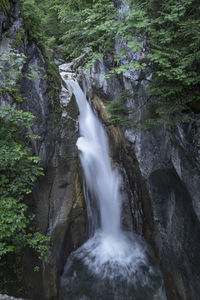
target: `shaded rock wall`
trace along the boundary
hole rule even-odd
[[[135,152],[140,168],[142,177],[145,179],[153,212],[153,219],[152,236],[158,256],[160,261],[164,276],[169,299],[196,299],[200,289],[199,281],[200,271],[198,265],[200,259],[200,255],[198,250],[200,245],[199,234],[200,227],[198,203],[199,199],[200,169],[198,152],[192,140],[193,130],[188,131],[190,125],[187,126],[174,128],[173,130],[167,130],[163,127],[146,132],[138,131],[132,132],[132,139],[129,134],[129,139],[135,146]]]
[[[14,1],[11,5],[10,15],[6,17],[0,7],[0,54],[7,53],[14,50],[18,53],[23,53],[26,57],[25,61],[19,66],[23,75],[20,84],[20,92],[24,100],[20,103],[8,92],[2,92],[0,100],[1,105],[10,105],[16,108],[31,112],[36,116],[31,132],[40,136],[40,140],[31,140],[31,144],[33,153],[41,157],[41,164],[44,169],[45,175],[39,179],[29,200],[29,210],[36,215],[35,224],[42,233],[47,234],[52,238],[47,261],[40,263],[36,254],[27,248],[24,253],[23,278],[23,282],[25,290],[25,297],[29,299],[60,299],[59,278],[64,266],[66,259],[70,252],[80,246],[86,238],[87,228],[87,217],[84,204],[82,190],[82,178],[77,149],[75,145],[78,135],[77,121],[78,111],[75,100],[69,93],[64,85],[60,81],[61,91],[60,98],[52,99],[49,95],[49,91],[53,88],[49,83],[47,76],[49,76],[47,64],[40,49],[34,41],[30,40],[23,23],[18,5]],[[39,78],[32,80],[26,76],[31,68],[39,69]],[[23,31],[23,35],[16,45],[17,33]],[[34,272],[34,265],[40,265],[40,272]]]
[[[164,278],[167,296],[169,300],[184,299],[190,300],[198,299],[200,291],[200,270],[199,266],[200,258],[200,228],[199,211],[200,161],[200,151],[196,145],[199,133],[198,114],[190,124],[177,126],[171,129],[161,126],[147,131],[140,129],[130,129],[124,131],[126,141],[116,154],[116,158],[122,167],[126,171],[124,176],[126,188],[129,192],[129,199],[135,230],[147,239],[153,247],[159,261]],[[111,82],[101,78],[109,68],[107,61],[100,60],[85,76],[89,93],[94,100],[98,96],[106,103],[114,98],[119,90],[126,89],[132,89],[136,95],[128,106],[137,111],[134,119],[139,120],[149,113],[144,104],[148,98],[146,91],[150,74],[146,74],[132,70],[121,77],[114,77]],[[103,118],[104,117],[97,105],[96,106]],[[142,105],[143,109],[139,109]]]

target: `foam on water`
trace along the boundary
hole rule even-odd
[[[126,280],[133,276],[140,266],[145,265],[146,258],[139,244],[134,243],[133,239],[129,236],[122,235],[117,240],[116,237],[112,235],[102,233],[102,231],[97,231],[94,236],[85,243],[77,253],[77,257],[83,260],[83,262],[94,274],[103,278],[108,278],[112,280],[116,277],[122,277]]]
[[[84,245],[74,252],[69,257],[61,280],[61,284],[63,295],[65,300],[80,300],[84,299],[91,300],[127,300],[131,299],[138,300],[162,300],[166,299],[163,291],[161,274],[154,258],[147,245],[137,236],[124,231],[121,237],[116,238],[112,235],[103,233],[101,230],[98,230],[93,237],[88,240]]]
[[[103,233],[109,233],[114,235],[118,235],[120,231],[120,217],[121,205],[119,189],[120,185],[120,177],[117,170],[113,170],[111,166],[107,136],[102,124],[96,115],[93,111],[81,89],[77,82],[72,80],[68,80],[67,84],[69,88],[74,94],[76,98],[80,113],[79,120],[79,126],[80,136],[77,142],[77,146],[80,152],[80,157],[85,177],[85,181],[94,201],[95,201],[99,209],[100,215],[100,225]],[[94,224],[97,224],[96,219]]]

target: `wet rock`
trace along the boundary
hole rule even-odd
[[[104,76],[107,75],[111,67],[111,62],[108,58],[107,61],[105,58],[98,61],[96,61],[94,65],[88,70],[84,76],[86,81],[88,91],[90,92],[89,95],[94,96],[92,95],[96,94],[101,97],[106,97],[106,99],[110,100],[114,99],[122,87],[121,83],[119,78],[115,77],[110,77],[112,78],[105,79]]]
[[[38,259],[37,255],[30,249],[25,250],[23,268],[23,281],[25,292],[25,296],[29,299],[37,300],[51,299],[60,300],[59,278],[64,266],[67,256],[85,241],[87,230],[87,218],[82,190],[82,174],[78,156],[78,152],[75,144],[78,136],[77,119],[78,115],[78,111],[75,99],[68,91],[63,83],[60,96],[55,99],[50,98],[49,93],[50,89],[54,89],[50,85],[47,76],[49,75],[46,62],[41,51],[35,42],[29,40],[29,36],[24,28],[18,5],[11,1],[11,17],[5,17],[0,9],[0,53],[8,53],[12,48],[15,43],[15,38],[19,29],[23,30],[24,34],[15,51],[18,53],[23,53],[26,57],[25,62],[20,66],[23,76],[20,85],[20,92],[24,100],[22,103],[18,103],[14,97],[8,93],[4,92],[1,95],[1,105],[9,105],[33,113],[36,117],[29,132],[40,136],[40,139],[35,140],[31,140],[33,154],[41,156],[41,165],[44,169],[45,175],[39,179],[29,200],[31,212],[36,214],[35,222],[38,229],[52,238],[47,260],[41,263]],[[36,80],[31,80],[28,75],[31,69],[38,70],[39,76]],[[40,272],[34,272],[34,266],[40,266]],[[9,27],[3,28],[3,22],[9,23]]]
[[[47,197],[49,198],[49,217],[48,232],[52,239],[52,243],[48,261],[45,265],[44,271],[46,299],[59,299],[59,277],[62,272],[67,256],[84,242],[86,238],[87,228],[87,218],[82,191],[82,180],[78,156],[78,152],[75,145],[78,135],[76,124],[76,120],[78,112],[76,106],[75,99],[72,97],[67,109],[67,118],[63,118],[63,122],[61,126],[60,136],[60,140],[57,141],[54,155],[52,160],[52,164],[49,168],[49,172],[45,180],[40,186],[41,186],[39,193],[41,196],[41,201],[40,206],[43,207],[43,199]],[[53,279],[52,274],[57,274],[55,275]],[[38,215],[40,210],[38,209]]]
[[[137,132],[134,139],[135,151],[142,176],[145,178],[147,188],[152,209],[153,224],[152,229],[152,237],[161,265],[165,281],[167,294],[169,299],[195,299],[200,290],[200,273],[199,268],[196,267],[200,261],[200,255],[198,250],[200,246],[199,233],[200,233],[199,212],[199,202],[200,169],[198,153],[195,150],[195,145],[191,143],[191,132],[189,136],[187,126],[183,128],[179,127],[173,130],[166,130],[163,126],[159,129],[154,129],[149,132]]]
[[[199,268],[200,258],[200,212],[200,196],[199,192],[200,180],[200,152],[197,146],[199,128],[198,123],[198,117],[194,115],[194,121],[186,125],[180,125],[170,129],[163,126],[146,131],[141,129],[129,129],[124,132],[126,140],[123,147],[119,148],[115,155],[115,158],[124,171],[124,185],[129,197],[129,209],[123,210],[123,220],[129,218],[130,210],[132,215],[132,222],[136,231],[144,236],[150,243],[154,249],[160,264],[164,278],[167,296],[171,300],[176,300],[181,299],[187,300],[198,299],[200,291],[200,272]],[[148,115],[149,112],[145,105],[148,100],[148,96],[146,92],[150,75],[147,70],[146,74],[130,73],[124,75],[123,80],[122,89],[131,89],[137,92],[135,97],[128,104],[130,109],[136,110],[135,119],[140,120]],[[102,118],[106,122],[104,114],[96,103],[97,95],[101,95],[102,87],[107,84],[99,81],[91,94],[94,100],[95,106],[101,114]],[[114,85],[112,87],[113,95],[104,88],[103,98],[104,102],[114,98],[119,86],[113,78]],[[86,74],[87,82],[92,79],[89,77],[93,75],[93,70],[90,75]],[[94,82],[100,78],[100,75],[94,74]],[[144,105],[143,110],[137,109]],[[91,86],[87,87],[90,91]]]

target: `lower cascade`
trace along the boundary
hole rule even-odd
[[[92,109],[78,83],[71,78],[65,81],[69,89],[75,96],[80,111],[79,120],[79,124],[80,136],[77,142],[77,146],[80,152],[80,158],[84,174],[85,186],[85,195],[89,224],[90,239],[68,257],[61,280],[61,284],[62,296],[64,300],[126,300],[130,299],[139,300],[166,300],[161,273],[152,252],[142,238],[131,232],[122,231],[120,223],[121,213],[120,176],[116,169],[112,168],[109,154],[109,150],[107,136],[103,127],[95,112]]]

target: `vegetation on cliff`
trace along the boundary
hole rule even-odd
[[[158,0],[147,1],[143,0],[126,0],[121,7],[120,1],[96,0],[90,1],[85,0],[67,1],[61,0],[49,1],[45,0],[41,3],[36,0],[21,0],[26,23],[32,32],[39,34],[38,30],[34,28],[36,14],[42,25],[43,31],[47,44],[51,44],[63,46],[63,52],[66,58],[79,60],[81,64],[87,67],[92,65],[94,61],[109,53],[113,58],[113,68],[109,76],[113,74],[122,74],[128,70],[134,68],[140,71],[148,69],[152,74],[149,84],[149,95],[153,95],[154,103],[154,116],[148,123],[168,121],[179,112],[187,111],[191,109],[195,112],[199,112],[200,62],[200,39],[199,35],[200,25],[199,15],[200,11],[199,1],[195,0],[166,1]],[[131,52],[138,54],[127,64],[123,64],[123,59]],[[121,44],[116,56],[116,43]],[[32,10],[36,11],[33,17]],[[184,120],[182,115],[180,120]]]
[[[30,144],[30,139],[35,139],[40,137],[31,134],[30,128],[34,117],[31,113],[25,112],[19,109],[20,105],[24,100],[21,93],[21,81],[25,77],[30,81],[32,80],[37,81],[41,75],[41,70],[37,70],[37,66],[30,65],[25,75],[22,70],[27,58],[18,48],[19,48],[24,37],[24,31],[21,27],[17,32],[9,35],[13,48],[0,54],[0,98],[1,102],[0,113],[0,289],[1,293],[12,292],[14,288],[16,294],[21,295],[22,268],[22,264],[24,253],[28,249],[34,253],[39,258],[44,259],[48,248],[49,238],[39,232],[39,229],[35,227],[34,215],[31,208],[30,197],[34,184],[38,177],[44,174],[42,168],[38,165],[40,158],[32,155],[32,150]],[[9,1],[1,1],[0,6],[3,10],[6,16],[12,8]],[[8,106],[8,104],[13,102],[13,106]],[[35,266],[35,270],[38,271],[38,266]],[[1,52],[5,49],[2,47]]]
[[[88,68],[98,59],[109,56],[111,62],[108,77],[113,75],[122,76],[127,70],[136,69],[142,73],[148,72],[151,76],[148,91],[153,109],[152,114],[146,122],[148,126],[166,122],[171,124],[188,120],[187,112],[191,110],[196,113],[200,113],[200,5],[199,0],[180,0],[176,1],[168,0],[133,0],[120,1],[100,0],[19,0],[21,13],[30,40],[35,40],[46,55],[46,62],[49,85],[53,86],[49,93],[49,98],[55,99],[59,91],[59,85],[56,67],[49,59],[54,51],[59,53],[67,60],[77,60],[79,64]],[[38,166],[39,158],[32,155],[29,143],[29,137],[22,139],[21,134],[29,129],[34,115],[6,106],[0,108],[0,164],[0,266],[3,271],[11,264],[16,263],[16,256],[19,264],[21,254],[26,247],[32,248],[39,252],[42,257],[45,255],[47,238],[32,228],[34,216],[29,210],[29,195],[38,176],[42,175],[42,169]],[[20,29],[16,35],[14,50],[0,57],[0,69],[1,73],[0,88],[0,96],[6,93],[18,104],[24,101],[20,92],[20,82],[23,75],[19,66],[24,64],[26,57],[19,53],[19,49],[26,30]],[[134,112],[128,111],[126,104],[127,99],[133,98],[136,92],[127,90],[121,92],[115,100],[109,104],[110,119],[112,123],[127,126],[134,124]],[[9,0],[0,0],[0,5],[5,15],[9,15],[12,7]],[[7,285],[6,279],[0,271],[1,289]],[[34,73],[28,75],[30,80]]]
[[[0,159],[1,163],[0,168],[0,251],[0,262],[1,268],[0,277],[1,281],[0,286],[1,292],[6,292],[5,288],[8,284],[8,280],[7,275],[10,273],[7,271],[11,268],[16,282],[20,280],[19,276],[21,267],[20,262],[23,256],[22,254],[25,247],[30,247],[37,251],[41,257],[44,257],[48,247],[45,243],[50,239],[36,231],[32,223],[34,216],[29,210],[29,200],[28,196],[32,191],[32,187],[38,176],[43,174],[42,170],[38,165],[39,157],[32,156],[30,147],[28,145],[28,140],[31,134],[27,134],[27,144],[24,144],[21,134],[23,130],[30,128],[34,116],[30,113],[21,111],[8,106],[2,106],[0,109]],[[7,272],[4,271],[6,267]]]
[[[2,8],[5,14],[8,15],[10,10],[10,1],[8,0],[0,0],[0,5]]]

